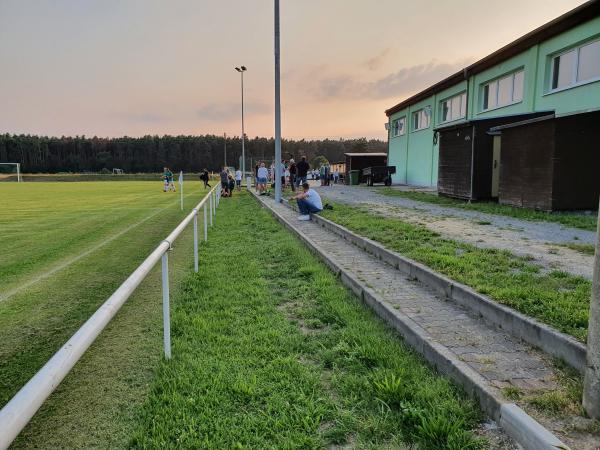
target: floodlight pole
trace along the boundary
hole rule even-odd
[[[242,135],[241,137],[242,141],[242,160],[241,169],[243,177],[245,176],[245,142],[244,119],[244,90],[243,75],[247,68],[243,65],[239,66],[234,69],[239,72],[241,76],[241,113]]]
[[[588,415],[594,419],[600,419],[600,253],[600,233],[598,233],[596,244],[596,248],[594,262],[592,292],[590,306],[587,345],[587,361],[584,381],[583,400],[583,406]],[[598,225],[598,230],[600,230],[600,212],[599,210]]]
[[[280,204],[282,195],[281,176],[281,117],[280,94],[280,22],[279,17],[280,13],[279,6],[279,0],[274,0],[274,45],[275,67],[275,202]]]

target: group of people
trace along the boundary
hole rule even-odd
[[[323,207],[322,201],[319,194],[311,188],[308,182],[308,175],[311,171],[310,166],[304,155],[297,164],[293,157],[288,161],[282,160],[280,164],[281,174],[281,182],[282,190],[288,187],[294,192],[301,190],[294,196],[290,197],[290,200],[296,200],[300,214],[299,220],[306,221],[310,220],[310,214],[314,214],[322,211]],[[260,195],[267,193],[267,184],[270,183],[274,184],[276,177],[274,163],[268,169],[263,161],[255,166],[256,188]]]
[[[227,166],[223,166],[222,170],[219,175],[221,183],[221,197],[231,197],[233,192],[236,188],[239,192],[241,189],[242,175],[242,171],[238,168],[235,172],[235,174],[231,174]]]
[[[313,178],[320,181],[320,186],[330,186],[333,182],[333,184],[337,184],[340,180],[340,176],[339,172],[337,168],[332,171],[331,166],[327,163],[328,164],[321,165],[318,171],[314,171]]]
[[[176,188],[174,183],[173,174],[171,170],[167,167],[164,167],[162,178],[163,180],[163,192],[166,192],[171,191],[176,192]]]
[[[293,157],[288,161],[282,160],[280,164],[281,174],[281,184],[283,189],[290,188],[294,193],[299,186],[307,181],[308,172],[310,171],[310,166],[303,156],[297,164]],[[275,162],[268,169],[263,161],[255,165],[256,188],[259,193],[265,193],[267,190],[267,183],[274,184],[275,180]]]

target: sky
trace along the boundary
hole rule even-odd
[[[274,98],[273,0],[0,0],[0,132],[57,135],[78,135],[110,137],[174,134],[220,134],[241,135],[240,74],[233,69],[244,64],[245,131],[249,137],[274,135]],[[281,85],[283,137],[296,139],[364,137],[386,139],[384,110],[584,2],[580,0],[292,0],[281,0]]]

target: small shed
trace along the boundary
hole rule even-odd
[[[438,177],[438,193],[443,196],[453,197],[468,200],[484,200],[498,197],[501,149],[498,137],[488,131],[493,127],[513,123],[548,113],[535,113],[515,116],[506,116],[494,118],[473,120],[436,128],[439,142]]]
[[[600,111],[595,111],[555,117],[550,115],[496,127],[492,131],[501,133],[501,143],[502,147],[499,198],[500,203],[520,207],[524,207],[547,211],[560,210],[594,210],[598,208],[600,189],[598,170],[600,166],[600,148],[598,142],[598,124],[600,124]]]
[[[363,182],[362,169],[373,166],[387,166],[387,153],[345,153],[345,179],[348,183],[350,179],[349,172],[353,170],[360,170],[359,182]]]

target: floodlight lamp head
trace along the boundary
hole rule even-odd
[[[241,68],[242,71],[246,71],[248,69],[246,67],[242,65]]]
[[[239,72],[241,72],[241,69],[239,67],[235,67],[235,70]]]

